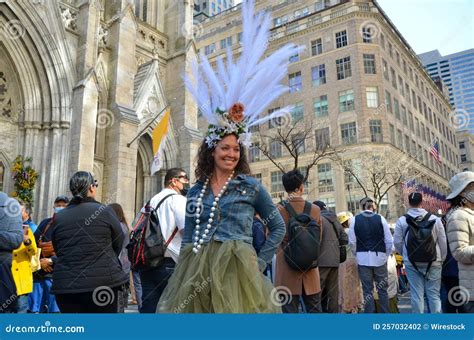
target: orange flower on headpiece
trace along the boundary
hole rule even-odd
[[[238,123],[242,122],[244,118],[244,113],[243,115],[244,109],[244,105],[241,103],[234,103],[229,110],[228,115],[229,119],[234,122],[237,123]]]

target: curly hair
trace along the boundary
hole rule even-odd
[[[207,144],[204,140],[200,146],[198,151],[197,160],[197,165],[195,171],[195,176],[196,180],[204,180],[211,175],[214,171],[215,164],[213,154],[215,147],[209,148]],[[235,169],[235,174],[247,174],[247,175],[251,173],[246,154],[245,149],[240,143],[240,158]]]

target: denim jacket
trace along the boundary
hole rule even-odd
[[[238,175],[229,182],[227,189],[219,201],[210,233],[203,239],[206,245],[212,238],[217,241],[242,240],[252,246],[253,236],[252,226],[255,212],[259,213],[262,219],[269,229],[270,233],[259,253],[259,265],[262,270],[271,260],[282,240],[286,231],[284,222],[270,196],[263,186],[255,178],[245,175]],[[188,207],[185,222],[185,231],[182,246],[192,243],[196,217],[194,212],[197,200],[204,183],[199,180],[189,191],[187,197]],[[200,222],[201,231],[205,229],[208,222],[211,207],[214,200],[214,195],[209,185],[203,199],[203,209],[201,209]]]

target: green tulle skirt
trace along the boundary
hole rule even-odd
[[[258,268],[256,254],[252,246],[242,241],[232,240],[223,242],[212,241],[203,247],[198,254],[193,253],[191,244],[184,247],[181,252],[177,266],[159,302],[157,309],[157,313],[280,313],[281,309],[276,291],[269,279],[262,274]]]

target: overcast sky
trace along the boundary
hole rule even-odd
[[[380,5],[417,54],[433,50],[438,49],[442,55],[450,54],[472,48],[474,48],[474,0],[377,0]],[[237,4],[242,0],[236,0]]]

